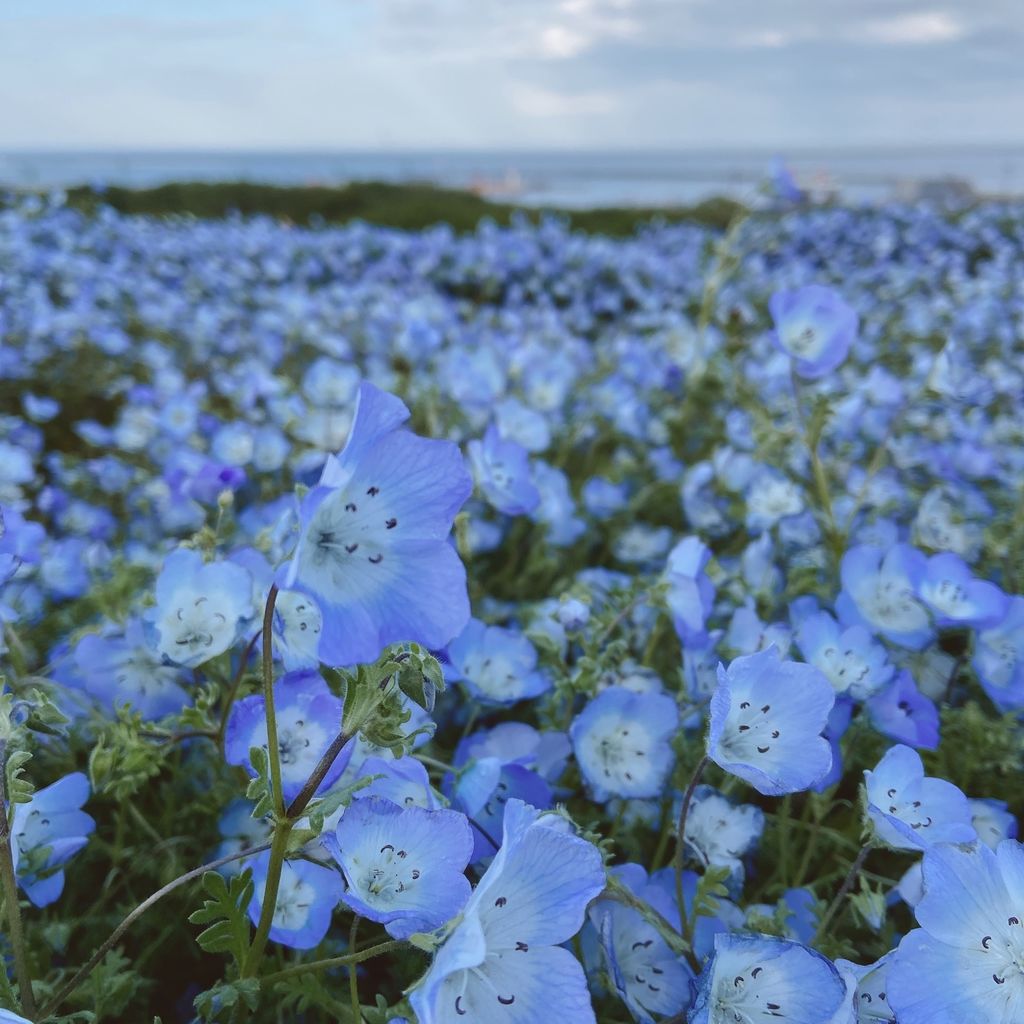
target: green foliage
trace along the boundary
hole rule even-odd
[[[401,645],[401,652],[408,656],[397,668],[398,689],[428,713],[433,711],[437,695],[445,691],[445,681],[440,664],[434,656],[419,644],[409,643]]]
[[[243,1004],[251,1010],[255,1010],[259,1003],[260,993],[260,982],[258,978],[241,978],[231,981],[219,982],[211,988],[195,998],[194,1005],[201,1021],[208,1022],[227,1020],[239,1003]]]
[[[12,751],[8,754],[4,766],[7,797],[11,804],[18,803],[25,803],[29,801],[36,787],[31,782],[24,774],[24,766],[33,758],[30,751],[22,749]]]
[[[89,775],[95,793],[110,794],[115,800],[127,800],[140,791],[149,780],[160,773],[163,765],[162,748],[142,735],[144,725],[141,716],[129,707],[122,707],[117,710],[115,719],[105,721],[100,725],[95,744],[89,757]]]
[[[249,753],[249,757],[255,776],[249,781],[246,792],[246,797],[253,802],[252,817],[258,819],[270,815],[274,810],[275,804],[270,774],[270,765],[268,753],[266,747],[251,747]]]
[[[719,900],[728,899],[729,893],[726,883],[729,879],[731,872],[729,868],[723,867],[709,866],[699,878],[697,889],[693,905],[693,919],[704,916],[713,917],[719,913]]]
[[[533,209],[489,201],[469,192],[426,185],[362,181],[339,187],[285,187],[243,182],[206,183],[196,182],[171,183],[148,189],[107,188],[101,196],[85,185],[68,190],[69,204],[90,212],[102,204],[127,214],[184,215],[205,218],[220,218],[233,214],[269,216],[301,224],[340,223],[356,220],[414,231],[444,222],[458,232],[471,231],[484,219],[507,225],[516,217],[536,221],[542,212]],[[690,222],[724,230],[742,207],[732,199],[716,197],[691,206],[665,209],[611,208],[588,210],[546,209],[544,214],[560,216],[577,230],[616,236],[630,235],[649,222]]]
[[[93,1013],[85,1019],[97,1022],[105,1020],[118,1021],[123,1020],[124,1011],[142,988],[150,984],[130,966],[132,961],[118,950],[111,950],[92,971],[81,992]]]
[[[205,900],[202,907],[190,914],[189,921],[194,924],[204,924],[208,926],[195,938],[198,945],[207,952],[229,953],[237,965],[241,965],[248,951],[250,938],[250,927],[247,910],[254,893],[254,886],[251,869],[247,869],[227,880],[214,870],[203,874],[202,885],[209,898]]]
[[[972,699],[959,706],[944,705],[942,709],[941,742],[936,751],[921,751],[927,773],[947,779],[972,796],[1002,798],[1007,800],[1011,811],[1019,818],[1024,812],[1024,733],[1012,712],[996,716],[978,701]]]

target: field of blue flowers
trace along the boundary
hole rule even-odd
[[[992,202],[955,214],[922,207],[770,209],[739,216],[727,230],[656,223],[623,241],[572,232],[561,222],[406,232],[364,225],[304,228],[263,217],[203,220],[75,211],[56,198],[21,198],[0,211],[0,757],[1,1022],[342,1022],[346,1024],[769,1024],[1022,1024],[1024,1013],[1024,728],[1024,207]]]

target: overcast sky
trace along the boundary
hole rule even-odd
[[[61,148],[341,149],[352,148],[783,147],[1024,141],[1024,0],[955,0],[946,3],[909,0],[0,0],[0,149]]]

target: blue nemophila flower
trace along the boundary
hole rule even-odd
[[[592,904],[588,916],[597,933],[605,963],[616,992],[628,1008],[634,1019],[642,1024],[655,1024],[653,1015],[666,1016],[682,1012],[690,1002],[693,973],[683,956],[674,953],[655,928],[646,921],[638,910],[615,901],[603,899]],[[674,897],[655,875],[649,879],[645,870],[638,864],[625,864],[612,869],[612,873],[636,896],[678,926],[679,916]]]
[[[670,740],[679,725],[678,707],[672,698],[660,693],[640,693],[613,685],[593,698],[573,721],[569,731],[574,753],[582,774],[595,800],[603,801],[613,796],[640,798],[660,795],[674,762]]]
[[[889,750],[874,769],[864,772],[868,804],[867,809],[878,838],[892,848],[908,850],[924,849],[937,842],[969,843],[976,838],[966,797],[955,785],[943,779],[925,776],[920,756],[914,749],[898,744]]]
[[[684,644],[701,644],[707,637],[705,625],[713,607],[716,589],[704,570],[711,556],[711,551],[698,537],[690,536],[679,542],[669,554],[665,575],[668,585],[666,601],[671,612],[676,632]]]
[[[361,385],[350,435],[339,457],[329,457],[319,482],[304,499],[300,510],[301,532],[293,560],[281,576],[283,587],[305,591],[316,600],[322,616],[319,655],[323,662],[346,665],[371,661],[391,642],[412,641],[440,649],[463,629],[469,615],[464,568],[448,537],[455,516],[470,493],[471,482],[457,447],[451,442],[422,438],[402,428],[410,413],[399,399],[365,382]]]
[[[563,830],[566,823],[557,817],[539,815],[535,809],[513,799],[507,806],[501,847],[468,901],[461,919],[438,952],[424,979],[409,996],[420,1024],[510,1024],[554,1019],[561,1024],[594,1024],[595,1019],[582,967],[569,950],[561,946],[581,928],[588,903],[602,891],[606,882],[600,854],[594,846]]]
[[[745,498],[746,506],[745,526],[750,534],[756,535],[768,530],[784,519],[798,515],[805,509],[805,501],[801,488],[787,476],[767,466],[760,466],[747,485]]]
[[[902,669],[891,683],[868,700],[865,705],[875,728],[888,738],[924,749],[936,749],[939,741],[940,717],[936,705],[919,691],[910,672]]]
[[[111,709],[129,704],[145,718],[154,719],[179,711],[192,700],[183,686],[184,679],[182,666],[165,663],[155,649],[141,619],[133,618],[127,621],[121,634],[87,635],[81,639],[74,650],[74,660],[85,690]]]
[[[798,289],[778,291],[770,298],[769,307],[775,327],[773,341],[778,349],[793,359],[796,372],[803,378],[816,379],[829,373],[844,361],[858,332],[858,315],[834,289],[819,285],[809,285]]]
[[[1024,1019],[1024,847],[1012,840],[1004,840],[994,852],[982,844],[967,846],[940,844],[926,851],[923,863],[924,896],[914,909],[919,927],[904,937],[889,967],[887,996],[900,1024],[1017,1024]]]
[[[890,951],[873,964],[861,966],[845,960],[837,960],[835,966],[846,981],[851,1005],[846,1019],[837,1018],[834,1024],[896,1024],[896,1019],[887,997],[889,969],[896,951]]]
[[[156,582],[156,606],[146,613],[146,621],[154,631],[156,650],[169,661],[187,667],[194,668],[229,649],[239,637],[242,624],[253,612],[251,599],[252,581],[247,571],[231,562],[204,563],[198,552],[182,548],[167,557]]]
[[[927,560],[921,552],[907,544],[896,544],[887,550],[869,545],[856,546],[847,551],[841,562],[842,591],[836,603],[837,611],[845,624],[861,622],[878,634],[898,644],[915,649],[923,648],[933,636],[929,613],[917,596],[927,571]]]
[[[48,906],[59,898],[64,888],[64,866],[74,854],[84,847],[95,828],[95,819],[80,809],[91,793],[87,777],[82,772],[75,772],[34,793],[28,802],[16,804],[11,825],[12,853],[19,884],[33,904],[38,907]],[[31,855],[31,864],[27,859]]]
[[[323,617],[317,602],[308,595],[296,590],[283,590],[276,596],[273,623],[275,653],[279,654],[287,671],[316,667],[320,663],[319,646],[323,623]]]
[[[829,1024],[843,1002],[846,988],[832,963],[815,951],[795,942],[767,936],[720,933],[715,936],[715,954],[698,979],[695,1001],[688,1017],[689,1024],[752,1024],[763,1020],[791,1024]]]
[[[1013,596],[1002,622],[978,631],[972,662],[986,693],[1001,711],[1012,711],[1024,708],[1024,597]]]
[[[718,685],[711,699],[709,735],[707,745],[708,756],[724,770],[743,779],[764,795],[779,795],[811,788],[826,775],[832,764],[831,745],[822,735],[836,697],[829,681],[811,665],[783,660],[773,645],[763,651],[733,659],[728,668],[718,665]]]
[[[296,797],[330,745],[341,730],[344,702],[332,694],[323,679],[312,670],[283,675],[275,684],[275,705],[283,791],[286,803]],[[249,757],[250,748],[267,746],[267,727],[264,697],[255,694],[236,702],[231,711],[225,735],[225,759],[230,764],[243,765],[250,774],[255,775]],[[335,760],[316,793],[324,793],[344,771],[352,752],[352,744],[348,744]]]
[[[742,857],[748,853],[764,830],[764,813],[758,806],[749,804],[735,805],[709,786],[701,785],[695,789],[687,817],[684,837],[687,849],[693,853],[703,866],[725,867],[735,874],[742,874]]]
[[[508,705],[520,700],[535,697],[551,688],[551,681],[543,671],[537,669],[537,652],[528,638],[516,630],[488,625],[472,617],[461,632],[447,647],[449,663],[446,674],[450,679],[462,681],[473,696],[486,703]]]
[[[271,940],[296,949],[311,949],[319,945],[329,930],[333,912],[341,900],[344,888],[341,877],[335,869],[305,860],[296,859],[283,862],[274,915],[269,934]],[[264,853],[254,858],[252,865],[255,892],[248,909],[249,916],[254,924],[258,923],[262,906],[262,897],[265,892],[269,853]]]
[[[438,800],[430,784],[426,768],[417,758],[410,756],[389,760],[375,756],[369,756],[363,762],[356,774],[357,779],[371,778],[371,783],[353,794],[355,799],[362,799],[374,796],[384,798],[402,807],[417,806],[432,809],[438,807]]]
[[[533,481],[528,452],[524,447],[515,441],[502,438],[494,424],[488,427],[482,440],[469,441],[468,452],[477,486],[488,502],[498,511],[511,515],[530,514],[540,505],[541,495]]]
[[[1018,823],[1015,817],[1009,810],[1006,801],[989,798],[974,798],[968,800],[971,816],[971,820],[980,841],[994,850],[1003,839],[1018,837]]]
[[[382,924],[393,938],[404,939],[415,933],[433,931],[456,916],[469,898],[471,886],[464,873],[473,849],[473,837],[465,816],[450,809],[427,810],[416,806],[400,806],[378,796],[354,801],[345,811],[328,846],[346,878],[347,888],[343,899],[350,908],[362,916]]]
[[[857,700],[864,700],[878,691],[891,679],[894,669],[883,646],[875,641],[871,633],[864,626],[856,625],[843,629],[828,612],[820,611],[809,615],[800,622],[796,632],[796,643],[806,661],[819,669],[832,685],[837,695],[846,694]]]
[[[998,586],[985,580],[976,579],[963,559],[951,552],[943,552],[928,559],[925,574],[919,585],[919,597],[934,612],[936,624],[940,626],[972,626],[978,628],[996,625],[1006,617],[1010,599]]]
[[[473,862],[492,855],[497,850],[504,819],[505,807],[511,799],[517,799],[541,809],[549,808],[553,801],[551,782],[562,773],[570,750],[568,738],[561,732],[542,733],[523,723],[507,721],[487,731],[474,734],[459,742],[452,764],[460,771],[445,778],[445,791],[451,798],[455,806],[470,818],[475,840]]]

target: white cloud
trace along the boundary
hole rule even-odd
[[[952,41],[963,37],[966,33],[964,26],[956,19],[947,13],[940,11],[909,14],[893,18],[870,21],[864,26],[866,38],[885,44],[932,44]]]
[[[592,36],[560,25],[551,25],[542,30],[540,40],[541,51],[544,56],[559,59],[567,59],[572,58],[584,52],[592,45]]]

